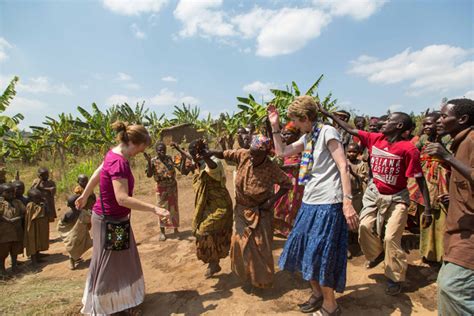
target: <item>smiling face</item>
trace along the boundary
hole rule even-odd
[[[162,157],[166,155],[167,151],[166,145],[165,145],[162,143],[161,143],[157,145],[155,149],[156,150],[156,154],[160,157]]]
[[[300,118],[293,116],[290,115],[289,117],[292,122],[294,123],[295,127],[301,131],[302,133],[306,133],[311,132],[312,128],[312,123],[307,117],[301,118]]]
[[[283,129],[281,132],[281,137],[283,142],[287,145],[289,145],[293,143],[298,140],[299,135],[297,133],[290,131],[286,129]]]
[[[425,117],[423,120],[422,124],[423,126],[423,133],[429,136],[433,136],[436,135],[436,122],[435,117]]]
[[[369,132],[370,132],[374,133],[379,132],[379,128],[378,119],[371,119],[369,123]]]

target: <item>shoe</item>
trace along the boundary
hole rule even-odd
[[[324,307],[322,307],[316,312],[311,315],[315,316],[338,316],[342,315],[342,311],[340,307],[341,306],[337,306],[335,310],[332,312],[327,311]]]
[[[307,302],[304,303],[299,306],[300,307],[300,311],[304,313],[311,313],[316,311],[322,307],[323,301],[323,296],[316,297],[313,295],[311,295]]]
[[[383,251],[377,258],[372,261],[367,261],[365,265],[366,269],[370,269],[375,267],[384,260],[385,253]]]
[[[385,293],[392,296],[397,295],[401,293],[401,282],[395,282],[389,279],[387,282],[387,286],[385,290]]]

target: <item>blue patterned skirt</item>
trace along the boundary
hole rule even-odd
[[[348,235],[347,226],[343,212],[341,203],[335,204],[312,205],[303,203],[299,211],[292,231],[289,236],[279,260],[279,266],[281,270],[286,270],[292,272],[296,271],[301,272],[303,279],[316,281],[322,286],[331,288],[340,293],[344,291],[346,280],[347,252],[347,245]]]

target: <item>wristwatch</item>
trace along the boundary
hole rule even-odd
[[[353,200],[353,196],[348,194],[344,194],[343,198],[344,196],[344,198],[352,201]]]

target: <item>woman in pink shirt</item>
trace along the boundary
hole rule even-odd
[[[106,155],[103,162],[94,173],[81,196],[76,200],[76,207],[83,208],[95,187],[99,184],[100,197],[93,208],[92,221],[93,251],[87,279],[82,300],[83,306],[81,312],[85,314],[111,314],[123,311],[131,311],[143,302],[145,295],[144,279],[138,252],[133,233],[130,224],[131,209],[142,211],[151,212],[163,217],[169,216],[169,212],[162,208],[133,198],[134,178],[130,168],[129,159],[145,150],[152,142],[146,129],[141,125],[128,125],[122,122],[116,122],[111,126],[118,134],[117,139],[120,143],[110,150]]]

